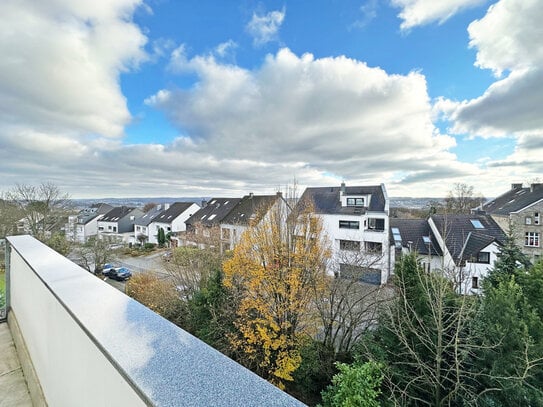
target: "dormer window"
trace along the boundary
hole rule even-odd
[[[347,198],[347,206],[364,206],[364,198]]]

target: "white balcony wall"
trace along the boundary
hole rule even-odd
[[[30,236],[7,237],[9,245],[8,272],[10,307],[9,318],[16,321],[27,350],[48,406],[91,406],[222,406],[303,406],[300,402],[286,394],[251,372],[91,274]]]

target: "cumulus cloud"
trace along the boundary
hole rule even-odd
[[[129,17],[142,0],[114,0],[106,2],[97,2],[70,0],[59,0],[51,2],[38,2],[30,0],[5,0],[0,3],[2,22],[0,29],[0,100],[0,120],[5,123],[29,125],[42,131],[64,131],[99,134],[112,137],[120,136],[131,117],[119,85],[119,74],[134,68],[147,58],[143,48],[147,39]]]
[[[403,20],[400,26],[402,30],[408,30],[414,27],[428,24],[436,21],[441,24],[457,13],[466,9],[478,6],[485,3],[487,0],[398,0],[392,0],[392,5],[401,8],[398,17]]]
[[[540,22],[543,18],[543,3],[538,0],[501,0],[489,8],[484,17],[471,23],[468,29],[471,47],[477,50],[475,65],[483,69],[491,69],[497,80],[480,96],[471,100],[457,101],[441,99],[434,106],[452,123],[451,132],[461,134],[468,134],[472,136],[493,137],[514,136],[517,140],[517,145],[512,155],[502,160],[487,162],[488,167],[506,167],[520,179],[527,179],[542,171],[541,156],[543,149],[540,141],[543,137],[543,117],[540,112],[543,104],[543,50],[538,45],[543,37],[543,27]]]
[[[380,68],[368,67],[365,63],[345,57],[315,59],[312,54],[296,55],[285,47],[275,55],[268,55],[261,67],[252,71],[233,65],[219,63],[212,55],[187,57],[183,46],[173,52],[171,64],[178,72],[195,73],[199,79],[193,87],[186,89],[173,88],[161,90],[147,100],[148,104],[164,111],[180,130],[191,136],[192,147],[199,152],[217,153],[225,160],[259,161],[267,170],[278,167],[278,163],[300,169],[311,170],[362,181],[390,179],[401,170],[407,173],[439,171],[451,177],[460,175],[473,169],[468,167],[463,170],[448,151],[455,143],[453,138],[440,134],[431,122],[431,108],[424,76],[415,72],[405,75],[390,75]]]
[[[284,20],[286,11],[284,7],[281,11],[271,11],[264,15],[260,15],[254,12],[251,19],[246,27],[246,31],[253,37],[253,44],[256,46],[260,46],[278,39],[278,32]]]

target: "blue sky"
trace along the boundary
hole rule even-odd
[[[457,181],[469,184],[486,197],[505,192],[510,183],[538,181],[542,171],[543,133],[543,28],[543,2],[535,0],[387,0],[270,1],[74,0],[7,0],[0,4],[0,108],[0,191],[19,183],[54,182],[75,197],[138,196],[236,196],[250,192],[271,193],[295,179],[303,186],[385,183],[391,196],[444,196]]]

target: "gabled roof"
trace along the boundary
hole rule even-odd
[[[120,206],[122,207],[116,207],[111,210],[104,215],[99,221],[114,222],[116,222],[128,215],[133,211],[136,209],[132,207]]]
[[[342,206],[340,200],[341,186],[335,187],[307,187],[299,201],[301,205],[313,204],[315,212],[321,214],[347,214],[358,215],[370,211],[381,212],[385,211],[386,202],[384,186],[379,185],[377,186],[361,186],[345,187],[345,195],[352,196],[357,196],[372,195],[368,207],[364,207]]]
[[[431,255],[435,255],[442,256],[442,251],[434,236],[428,223],[427,219],[404,219],[390,218],[390,241],[391,245],[401,244],[402,247],[405,247],[422,255],[428,255],[429,249]],[[399,240],[397,235],[396,229],[399,233]]]
[[[95,203],[88,208],[82,209],[79,213],[77,217],[77,222],[80,224],[86,224],[88,223],[99,215],[105,214],[114,208],[110,205],[105,203]]]
[[[170,223],[176,219],[176,218],[182,214],[194,204],[193,202],[176,202],[171,204],[169,208],[163,212],[158,215],[154,220],[156,222],[166,223]]]
[[[212,198],[207,205],[200,209],[185,222],[188,225],[194,225],[198,223],[209,226],[220,224],[222,221],[237,204],[240,200],[240,198]]]
[[[143,226],[147,226],[158,216],[163,212],[164,212],[164,205],[156,205],[135,221],[135,225]]]
[[[483,248],[495,241],[500,245],[504,243],[506,238],[505,234],[502,230],[490,215],[473,214],[469,215],[462,214],[460,215],[432,215],[431,218],[435,225],[439,234],[443,237],[448,250],[455,261],[456,262],[471,257]]]
[[[508,215],[512,212],[517,212],[538,201],[543,199],[543,184],[533,184],[529,187],[523,188],[518,184],[513,184],[513,188],[496,198],[488,202],[483,205],[483,210],[490,214],[503,215]]]
[[[276,201],[281,198],[281,194],[271,195],[256,195],[250,194],[243,197],[229,213],[228,215],[224,217],[221,223],[230,224],[248,225],[251,220],[259,219],[266,213],[267,213]]]

